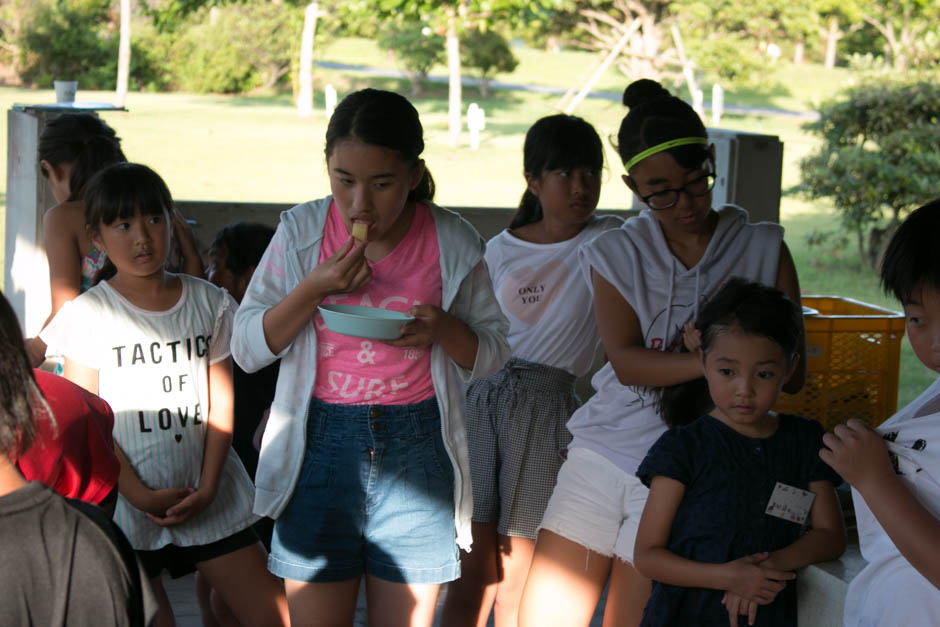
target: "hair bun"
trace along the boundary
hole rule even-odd
[[[643,103],[664,98],[671,97],[671,94],[656,81],[649,79],[639,79],[627,86],[623,94],[622,103],[627,107],[632,108]]]

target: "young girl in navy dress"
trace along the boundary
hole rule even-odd
[[[641,518],[634,553],[636,568],[655,582],[641,624],[650,626],[735,625],[746,616],[748,625],[794,626],[798,619],[793,571],[813,563],[834,559],[845,549],[845,531],[834,487],[841,479],[817,457],[822,446],[823,426],[810,419],[770,411],[795,367],[802,326],[800,308],[774,288],[732,278],[704,307],[693,328],[687,327],[684,340],[689,350],[699,349],[713,410],[690,423],[670,430],[660,437],[636,471],[639,478],[651,489]]]
[[[175,578],[199,569],[244,625],[279,625],[288,622],[283,586],[264,569],[265,552],[250,527],[256,518],[251,514],[252,483],[231,447],[233,412],[229,341],[236,304],[224,290],[195,277],[167,272],[164,267],[170,249],[172,198],[163,180],[147,166],[122,162],[105,168],[89,182],[83,201],[93,244],[107,255],[117,272],[63,307],[40,337],[66,358],[65,377],[107,400],[115,412],[114,447],[121,465],[115,519],[136,550],[161,604],[158,625],[174,625],[173,614],[159,577],[165,569]]]
[[[269,568],[286,581],[291,617],[294,625],[350,625],[353,621],[360,582],[364,574],[370,621],[392,625],[431,625],[439,586],[460,576],[457,546],[470,547],[471,486],[463,411],[465,382],[492,374],[508,359],[507,324],[496,301],[483,258],[485,249],[481,236],[462,218],[433,204],[433,182],[420,156],[425,144],[417,111],[402,95],[368,88],[347,96],[335,110],[327,128],[325,151],[332,195],[285,211],[273,238],[253,276],[236,317],[233,349],[236,360],[248,373],[281,359],[275,396],[262,441],[256,476],[255,513],[276,518]],[[324,325],[319,304],[343,303],[406,312],[416,320],[403,326],[401,338],[384,342],[334,333]]]
[[[473,530],[474,550],[461,556],[462,577],[449,587],[442,623],[455,626],[484,626],[493,607],[496,627],[517,624],[518,605],[534,550],[537,531],[571,438],[565,423],[580,403],[574,388],[575,380],[588,371],[600,342],[588,284],[579,276],[578,249],[600,232],[622,226],[620,217],[594,215],[599,195],[603,153],[602,141],[593,127],[581,118],[561,114],[541,118],[529,129],[524,146],[524,173],[528,187],[508,228],[487,243],[486,261],[501,307],[510,322],[508,339],[514,356],[498,374],[472,384],[468,391],[467,418],[474,500]]]

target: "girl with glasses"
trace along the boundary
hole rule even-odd
[[[643,79],[628,85],[622,100],[629,109],[618,132],[618,151],[625,167],[624,182],[649,207],[617,229],[600,234],[580,251],[582,270],[592,289],[595,314],[608,361],[591,381],[597,393],[570,418],[568,427],[574,437],[540,527],[536,550],[520,609],[520,625],[587,624],[605,585],[610,581],[604,625],[638,625],[651,585],[633,566],[633,546],[648,490],[634,474],[650,447],[667,428],[655,403],[656,389],[703,377],[702,363],[695,353],[681,352],[684,330],[697,317],[699,305],[733,275],[778,288],[798,303],[798,277],[779,224],[749,224],[746,211],[736,206],[712,207],[710,190],[714,179],[714,153],[701,120],[688,104],[670,94],[656,82]],[[800,336],[798,366],[782,389],[789,392],[800,390],[804,377],[805,340]]]

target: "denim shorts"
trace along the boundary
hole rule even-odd
[[[312,399],[308,415],[306,448],[298,481],[287,507],[276,520],[268,566],[273,575],[302,582],[333,582],[359,578],[365,573],[388,581],[411,584],[438,584],[456,579],[460,573],[454,515],[454,472],[442,440],[440,415],[435,397],[412,405],[336,405]]]

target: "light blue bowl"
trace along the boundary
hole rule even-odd
[[[333,305],[320,305],[318,308],[328,329],[334,332],[355,337],[384,340],[398,339],[401,335],[401,328],[415,319],[399,312],[384,309],[360,306],[332,304]]]

